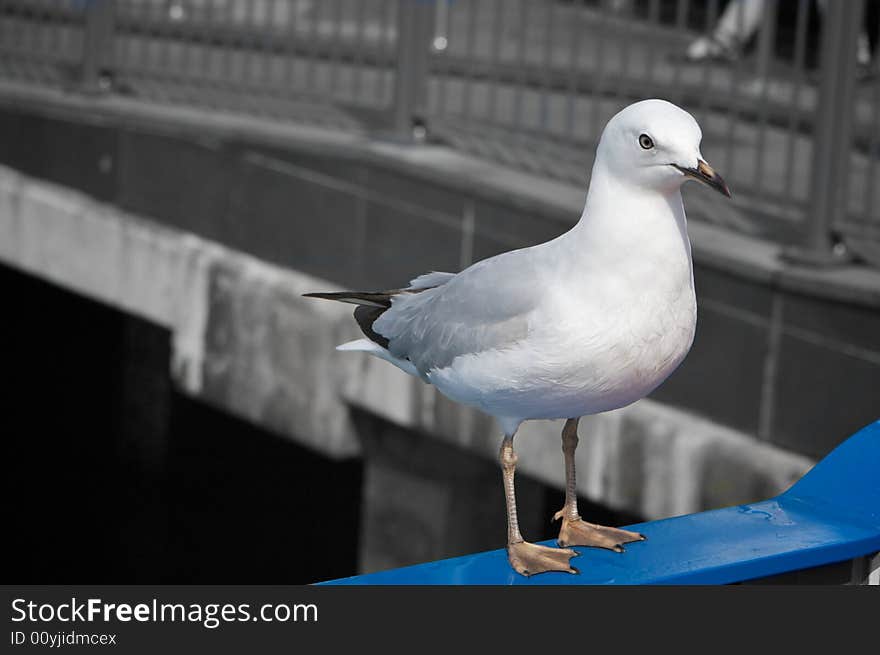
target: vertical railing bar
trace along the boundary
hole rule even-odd
[[[342,29],[343,13],[341,0],[334,0],[333,13],[331,20],[334,24],[332,40],[330,47],[329,58],[329,86],[328,95],[331,97],[335,96],[338,88],[338,81],[340,62],[340,56],[342,36]]]
[[[526,49],[527,51],[528,12],[529,0],[520,0],[518,8],[519,18],[518,32],[519,48],[518,56],[519,72],[519,78],[514,86],[514,93],[513,108],[514,112],[512,124],[518,127],[522,125],[523,88],[525,85],[525,77],[523,73],[527,64]]]
[[[17,68],[20,68],[22,60],[27,65],[26,42],[25,30],[18,25],[22,22],[18,15],[11,15],[10,20],[11,44],[10,53],[17,62]],[[85,25],[82,30],[85,32]]]
[[[150,44],[152,34],[151,30],[152,10],[149,6],[139,5],[137,11],[132,11],[132,25],[140,24],[144,27],[136,32],[139,34],[139,53],[135,57],[132,64],[132,68],[135,74],[141,77],[148,74],[150,70],[152,51]]]
[[[56,56],[58,61],[63,62],[68,61],[70,31],[69,23],[70,19],[69,15],[70,7],[66,4],[62,7],[63,13],[57,17],[56,24],[57,33]]]
[[[592,126],[591,133],[598,139],[602,129],[600,108],[599,104],[602,99],[605,74],[605,49],[608,21],[607,8],[601,11],[597,30],[598,34],[596,41],[593,74],[595,80],[587,123]]]
[[[763,9],[762,27],[760,34],[759,70],[758,79],[761,85],[758,113],[758,121],[756,147],[753,169],[754,173],[752,181],[753,192],[758,193],[764,188],[764,162],[766,154],[766,145],[769,97],[768,90],[770,85],[773,51],[776,29],[776,0],[766,0]]]
[[[166,51],[163,48],[163,41],[165,33],[163,7],[158,5],[154,7],[151,17],[152,37],[152,43],[149,72],[152,79],[160,77],[164,71],[163,66]]]
[[[54,59],[51,54],[47,45],[51,38],[52,30],[52,17],[50,16],[39,23],[42,27],[35,40],[35,53],[39,61],[45,65],[49,65]],[[40,9],[44,9],[42,6]]]
[[[251,86],[262,93],[267,93],[271,95],[273,91],[271,83],[272,36],[272,30],[269,19],[269,10],[270,4],[274,0],[265,0],[260,6],[262,10],[262,17],[257,8],[256,0],[251,0],[251,22],[248,31],[251,36],[250,41],[250,60],[253,73],[253,82],[248,81]]]
[[[653,81],[657,62],[657,43],[656,39],[650,39],[648,43],[648,67],[646,73],[646,81]],[[660,0],[650,0],[648,18],[648,23],[656,28],[660,26]]]
[[[65,32],[63,28],[64,22],[64,13],[59,14],[54,14],[51,19],[52,28],[51,41],[46,50],[54,62],[59,63],[64,61],[64,51],[62,46]],[[60,8],[63,13],[64,8],[63,6]]]
[[[200,59],[199,66],[204,85],[209,87],[213,84],[211,66],[210,67],[213,38],[212,31],[214,27],[214,10],[215,4],[214,0],[207,0],[205,4],[205,10],[202,27],[202,53]]]
[[[199,14],[200,9],[192,5],[194,0],[187,0],[187,6],[183,11],[190,29],[184,29],[181,38],[183,44],[183,50],[180,67],[183,71],[188,82],[195,87],[201,86],[204,80],[204,76],[201,70],[201,63],[202,59],[199,49],[204,38],[204,17]],[[199,97],[198,89],[189,89],[195,97]]]
[[[14,34],[15,30],[3,28],[4,26],[9,20],[9,13],[6,8],[8,0],[0,0],[0,30]],[[0,40],[0,52],[8,56],[14,55],[15,51],[14,45],[10,46],[4,40]]]
[[[4,25],[8,19],[7,17],[8,13],[6,8],[9,0],[0,0],[0,35],[5,31]],[[7,54],[9,46],[4,41],[4,39],[0,39],[0,53]],[[8,30],[11,32],[14,30]]]
[[[846,219],[848,212],[848,175],[852,145],[852,123],[855,93],[856,48],[864,6],[862,0],[850,0],[846,2],[833,2],[828,4],[823,21],[822,42],[821,73],[811,176],[811,189],[805,245],[801,258],[813,263],[825,263],[835,260],[831,251],[831,227]]]
[[[631,41],[628,39],[621,39],[621,46],[620,69],[618,75],[617,96],[618,100],[624,97],[627,86],[631,80],[627,79],[630,72],[630,45]],[[631,24],[635,24],[635,16],[630,14],[629,21]],[[632,13],[633,9],[631,6],[627,9]]]
[[[738,93],[742,78],[742,56],[737,56],[733,64],[733,73],[730,77],[730,83],[728,87],[728,114],[725,155],[724,171],[733,171],[734,139],[735,129],[739,118],[736,104]],[[736,33],[741,35],[745,18],[745,8],[743,3],[739,3],[735,12],[736,26]]]
[[[355,18],[356,24],[356,54],[353,60],[353,65],[352,96],[355,102],[359,101],[363,84],[365,61],[364,51],[366,42],[366,9],[367,4],[366,0],[362,0],[356,3],[356,14]]]
[[[169,12],[169,6],[166,2],[163,7],[157,7],[157,13],[159,17],[156,24],[157,30],[161,35],[157,40],[158,49],[157,58],[157,66],[160,76],[166,76],[172,79],[176,79],[176,74],[174,68],[171,64],[171,45],[173,42],[174,30],[174,26],[170,19]]]
[[[285,14],[279,3],[286,0],[270,0],[270,6],[266,13],[266,28],[261,32],[265,35],[264,40],[266,84],[272,97],[279,99],[284,99],[287,91],[283,84],[283,64],[286,51],[284,18]]]
[[[23,26],[27,31],[27,54],[28,62],[33,66],[39,64],[39,59],[35,51],[36,50],[37,32],[33,22],[26,17],[24,17],[22,22]],[[34,74],[33,68],[28,74]]]
[[[690,5],[689,0],[677,0],[676,9],[676,29],[680,32],[686,31],[687,25],[687,18],[689,14]],[[684,94],[683,86],[681,82],[681,76],[683,68],[683,64],[680,60],[674,64],[672,87],[676,103],[681,104]]]
[[[29,36],[28,45],[28,54],[30,61],[38,65],[40,61],[38,50],[39,40],[39,32],[38,25],[35,24],[35,20],[31,16],[27,16],[24,22],[27,27]]]
[[[52,57],[55,62],[59,63],[64,61],[64,42],[67,33],[64,27],[66,21],[65,16],[65,11],[66,7],[62,6],[59,13],[52,15],[52,40],[53,42],[50,47]]]
[[[258,78],[254,70],[254,53],[256,45],[252,28],[255,12],[255,0],[250,0],[244,4],[244,10],[241,20],[241,24],[237,30],[238,36],[239,56],[238,75],[232,83],[235,100],[251,107],[253,89],[258,85]],[[239,6],[243,5],[239,1]],[[240,92],[245,89],[245,93]]]
[[[40,59],[50,65],[56,62],[56,54],[50,46],[53,42],[57,24],[54,17],[50,13],[43,22],[44,30],[40,45]]]
[[[74,11],[71,22],[69,50],[69,59],[73,60],[80,56],[80,51],[83,45],[83,37],[85,16],[85,12],[84,8],[80,8]],[[79,44],[79,49],[76,48]]]
[[[134,35],[129,32],[127,33],[122,31],[120,25],[124,23],[117,23],[117,35],[127,37],[120,41],[120,57],[117,63],[117,74],[120,78],[131,70],[134,57],[136,41]],[[132,7],[128,7],[126,17],[128,21],[132,21]]]
[[[541,91],[540,104],[539,128],[543,130],[548,129],[549,121],[549,94],[552,81],[553,67],[553,52],[555,20],[555,3],[550,3],[547,7],[548,16],[545,25],[544,62],[544,83]]]
[[[492,25],[492,53],[489,66],[489,97],[486,108],[486,119],[494,122],[496,113],[496,107],[498,103],[498,92],[500,91],[501,83],[498,79],[497,72],[497,68],[501,59],[501,42],[504,17],[504,13],[501,9],[502,0],[495,0]]]
[[[53,17],[54,32],[55,36],[52,46],[54,58],[57,62],[65,62],[67,50],[66,45],[69,32],[66,28],[68,17],[67,13],[68,7],[64,6],[60,8],[61,12]],[[114,55],[113,59],[116,59]]]
[[[866,219],[871,219],[874,210],[877,193],[875,181],[877,171],[878,159],[880,159],[880,148],[877,147],[880,140],[880,78],[875,78],[872,82],[871,100],[872,104],[871,128],[867,152],[868,164],[866,175],[866,182],[865,215]],[[880,34],[880,12],[878,12],[877,34]],[[877,65],[875,53],[873,65]],[[880,217],[876,217],[879,221]]]
[[[50,31],[46,22],[37,14],[31,22],[31,29],[33,34],[32,43],[32,49],[31,54],[35,62],[42,67],[48,65],[51,59],[45,52],[42,45],[46,33]],[[38,72],[42,77],[42,72],[39,68]]]
[[[222,32],[224,36],[223,42],[221,45],[221,66],[219,86],[222,89],[232,84],[233,76],[233,59],[234,47],[230,35],[234,25],[234,13],[233,4],[234,0],[224,0],[223,11]]]
[[[42,43],[47,31],[46,26],[46,22],[42,20],[38,12],[31,22],[31,29],[33,33],[31,55],[36,64],[43,66],[47,65],[49,59],[43,51]],[[43,72],[38,69],[39,75]]]
[[[393,58],[393,39],[391,38],[394,33],[396,21],[392,21],[392,0],[383,0],[381,21],[384,28],[384,36],[382,40],[382,50],[385,54],[387,60],[391,61]],[[383,89],[381,98],[377,96],[377,102],[390,99],[392,96],[391,86],[394,74],[393,71],[387,71],[382,77],[383,83]],[[399,39],[400,35],[396,34],[395,39]]]
[[[13,29],[14,21],[9,11],[4,9],[0,15],[0,24],[7,23],[8,27],[7,31],[10,35],[10,43],[0,42],[0,52],[2,52],[11,58],[15,58],[15,54],[21,49],[16,46],[16,42],[20,35],[20,30]],[[9,0],[3,0],[0,4],[0,8],[4,8],[7,4]]]
[[[285,96],[295,95],[295,63],[297,56],[297,44],[298,36],[297,32],[299,25],[297,9],[299,0],[287,0],[288,8],[287,14],[288,20],[284,36],[286,41],[284,49],[285,57],[283,72],[283,76],[285,89]]]
[[[796,73],[791,101],[792,105],[787,126],[787,134],[784,189],[790,199],[795,200],[793,192],[794,157],[797,129],[797,120],[800,113],[800,100],[805,80],[806,60],[806,42],[810,0],[798,0],[798,6],[795,29],[794,62]]]
[[[272,33],[273,37],[272,46],[273,60],[271,70],[271,76],[273,84],[273,91],[280,99],[286,99],[290,96],[288,86],[286,82],[286,66],[289,56],[288,33],[292,7],[289,0],[275,0],[275,6],[272,13]]]
[[[186,80],[190,99],[195,98],[197,102],[200,95],[197,88],[200,84],[199,76],[196,71],[190,70],[191,63],[194,59],[193,48],[196,47],[198,36],[194,34],[188,36],[185,29],[179,31],[180,36],[181,50],[181,59],[180,66],[182,77]],[[187,0],[184,10],[184,19],[188,21],[194,27],[193,32],[199,31],[197,23],[195,19],[195,8],[191,6],[193,0]],[[190,9],[194,11],[190,19]],[[185,0],[181,0],[182,4]]]
[[[37,61],[34,54],[34,43],[35,37],[33,23],[26,18],[28,17],[22,17],[22,30],[23,34],[26,34],[26,46],[27,60],[30,66],[33,66]],[[32,67],[28,74],[33,74],[33,71]]]
[[[256,50],[260,64],[261,78],[261,84],[267,93],[276,98],[280,96],[280,90],[274,78],[275,69],[274,65],[278,50],[278,31],[275,21],[277,0],[267,0],[261,26],[257,27],[255,40],[257,44]]]
[[[37,28],[34,24],[34,20],[26,14],[23,20],[23,26],[26,26],[28,37],[28,45],[27,50],[28,60],[33,64],[39,64],[39,57],[37,52],[38,36],[38,32]]]
[[[501,54],[501,45],[503,26],[503,19],[504,13],[501,9],[503,0],[496,0],[493,7],[494,11],[492,46],[491,62],[489,66],[489,71],[497,71],[500,62]],[[501,83],[496,73],[490,72],[489,76],[490,80],[494,76],[496,80],[490,81],[489,96],[487,106],[487,120],[494,121],[496,117],[497,99]]]
[[[580,45],[581,41],[579,37],[579,32],[574,24],[574,15],[568,22],[570,35],[569,50],[569,64],[567,74],[568,80],[566,114],[566,126],[565,133],[569,135],[574,135],[575,131],[575,111],[577,99],[580,90],[578,80],[579,73]],[[571,12],[575,13],[573,7]]]
[[[71,12],[73,8],[67,3],[64,8],[64,13],[59,19],[60,36],[58,44],[59,55],[61,59],[66,62],[70,61],[70,54],[72,50],[71,41],[71,35],[73,27]],[[119,58],[114,56],[114,60]]]
[[[864,205],[866,218],[870,218],[874,211],[877,190],[875,180],[877,173],[878,158],[880,158],[880,149],[878,149],[878,132],[880,132],[880,83],[874,82],[871,95],[872,101],[872,117],[873,129],[870,130],[870,134],[867,152],[867,164]]]
[[[12,38],[15,57],[18,63],[19,71],[23,62],[29,75],[31,63],[29,53],[29,34],[26,28],[26,21],[17,11],[13,18],[12,25]]]
[[[56,53],[49,47],[49,43],[53,43],[56,25],[55,17],[50,13],[43,22],[44,29],[42,38],[40,41],[40,58],[47,64],[53,64],[56,60]]]
[[[213,85],[211,58],[213,39],[214,5],[213,0],[206,0],[201,22],[200,32],[201,44],[201,51],[196,51],[199,55],[195,68],[202,81],[203,87],[209,90]]]
[[[436,110],[438,115],[445,116],[448,112],[447,102],[449,94],[448,91],[451,75],[447,73],[438,75],[436,79],[436,88],[437,92],[436,103]],[[441,25],[446,22],[450,8],[447,0],[436,0],[435,7],[437,23]],[[433,56],[445,58],[449,51],[452,35],[446,31],[447,40],[446,49],[439,52],[435,49],[432,42],[429,46],[430,50]]]
[[[106,90],[102,85],[102,69],[111,68],[113,63],[108,60],[111,55],[107,49],[113,45],[113,17],[115,8],[111,0],[92,0],[87,9],[87,13],[85,17],[83,55],[81,66],[82,85],[84,90],[91,92],[97,92]]]
[[[393,110],[394,118],[393,123],[395,132],[400,139],[411,140],[414,135],[414,119],[424,117],[423,112],[427,109],[425,101],[427,86],[429,42],[434,32],[435,13],[429,3],[398,0],[398,26],[397,61]]]
[[[39,18],[40,17],[31,15],[26,22],[30,34],[29,49],[28,53],[32,61],[36,64],[41,64],[43,61],[40,51],[41,32]],[[40,69],[35,69],[36,73]]]
[[[306,88],[310,93],[315,91],[316,81],[316,66],[318,50],[318,26],[321,13],[319,9],[321,3],[317,2],[312,5],[312,18],[310,26],[308,41],[308,49],[306,71]]]
[[[476,25],[478,18],[477,7],[481,5],[475,0],[468,3],[466,46],[466,58],[468,70],[465,73],[465,83],[463,89],[463,114],[466,121],[470,122],[473,118],[472,97],[475,80],[474,72],[476,64]]]
[[[711,80],[709,72],[714,68],[711,57],[705,57],[701,67],[702,79],[701,85],[703,92],[699,94],[700,98],[699,109],[699,116],[701,121],[707,121],[708,117],[708,102],[710,97],[712,97]],[[719,0],[709,0],[704,31],[707,36],[711,34],[712,30],[718,19]]]

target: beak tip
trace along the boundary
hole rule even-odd
[[[732,197],[728,186],[725,181],[709,164],[699,159],[697,168],[695,172],[698,179],[719,192],[728,198]]]

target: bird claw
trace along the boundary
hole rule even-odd
[[[574,546],[588,546],[609,549],[621,554],[625,551],[623,544],[640,541],[645,541],[646,537],[642,534],[611,527],[596,525],[588,523],[579,518],[575,520],[563,517],[563,521],[557,542],[561,547]]]
[[[575,568],[570,566],[569,560],[579,554],[575,551],[567,548],[554,548],[523,541],[518,543],[508,544],[507,548],[509,564],[520,574],[528,577],[545,572],[557,571],[577,574],[580,572]]]

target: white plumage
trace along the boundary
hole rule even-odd
[[[520,423],[529,419],[572,418],[576,445],[576,418],[625,406],[649,394],[680,364],[691,346],[697,321],[690,246],[679,186],[689,178],[697,178],[729,196],[723,180],[703,160],[699,148],[702,134],[695,120],[682,109],[662,100],[648,100],[627,107],[609,121],[599,143],[583,214],[575,227],[552,241],[482,260],[458,274],[431,272],[413,280],[408,288],[381,294],[316,294],[378,307],[364,319],[372,326],[368,337],[339,346],[339,350],[359,350],[381,358],[430,383],[453,400],[476,407],[497,418],[509,444]],[[523,573],[546,571],[548,553],[522,550],[517,529],[507,539],[512,565]],[[515,503],[512,516],[512,464],[508,494],[508,517],[515,527]],[[567,499],[568,521],[578,520],[576,506]],[[568,482],[573,486],[573,459]],[[553,571],[565,569],[554,560]],[[622,542],[635,540],[616,535]]]

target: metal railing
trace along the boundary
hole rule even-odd
[[[798,246],[797,259],[818,263],[834,261],[845,249],[880,262],[880,80],[870,43],[876,43],[880,17],[872,1],[750,0],[761,12],[755,34],[714,57],[699,59],[684,56],[690,42],[716,33],[726,11],[734,33],[745,33],[749,18],[739,0],[475,0],[5,0],[0,2],[0,72],[4,77],[74,86],[85,91],[126,93],[149,99],[357,129],[392,131],[399,137],[427,134],[460,148],[544,175],[584,184],[595,145],[605,121],[625,103],[647,97],[664,97],[692,111],[704,129],[704,153],[731,182],[737,210],[702,209],[696,193],[689,203],[703,219]]]

